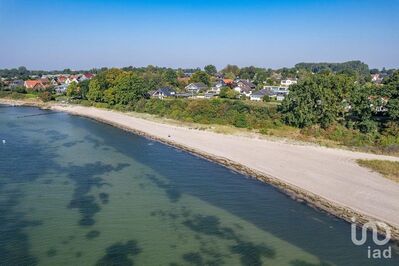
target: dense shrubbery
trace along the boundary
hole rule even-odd
[[[212,124],[233,125],[240,128],[254,128],[258,129],[270,126],[272,119],[278,119],[278,115],[275,108],[266,106],[259,106],[239,101],[224,100],[220,99],[204,100],[184,100],[180,99],[166,100],[161,100],[155,99],[145,100],[143,99],[135,104],[132,108],[137,112],[142,112],[159,115],[173,119],[191,122],[207,124]]]
[[[386,79],[383,85],[360,84],[351,76],[343,74],[330,74],[332,73],[314,75],[291,87],[290,93],[283,102],[279,110],[282,114],[283,121],[296,127],[303,128],[302,133],[307,135],[318,136],[338,141],[350,146],[377,145],[387,147],[392,147],[399,144],[399,71],[396,71],[390,78]]]

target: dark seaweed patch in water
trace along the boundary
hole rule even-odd
[[[235,245],[231,246],[231,251],[236,254],[240,254],[240,260],[242,265],[249,265],[253,266],[262,265],[261,257],[274,258],[275,256],[275,251],[272,249],[263,244],[261,244],[257,245],[249,242],[240,241]]]
[[[273,258],[275,257],[275,251],[264,244],[256,244],[242,240],[240,236],[234,232],[234,230],[228,227],[221,226],[219,218],[215,216],[194,215],[193,219],[189,219],[183,222],[183,224],[195,232],[207,235],[216,236],[225,239],[233,240],[237,243],[231,246],[230,251],[241,256],[240,258],[242,265],[262,265],[261,259],[262,257]],[[202,245],[200,249],[202,253],[212,257],[212,260],[206,261],[205,264],[210,265],[219,265],[223,263],[222,257],[225,255],[215,252],[209,248],[206,243],[201,243]]]
[[[193,265],[199,266],[204,265],[203,260],[203,259],[200,253],[196,252],[189,252],[191,253],[187,253],[182,256],[184,260]]]
[[[146,177],[152,181],[155,185],[164,190],[167,196],[171,202],[176,202],[180,199],[181,195],[181,192],[173,185],[167,183],[159,179],[154,175],[148,174],[146,174]]]
[[[87,135],[83,138],[88,142],[93,144],[94,148],[99,148],[99,147],[104,145],[104,142],[90,135]]]
[[[231,228],[225,227],[221,227],[220,224],[219,218],[215,216],[210,216],[196,215],[195,214],[194,219],[190,219],[183,222],[183,224],[192,230],[196,232],[208,235],[212,235],[227,239],[238,239],[234,232]]]
[[[68,148],[71,147],[72,147],[78,144],[83,143],[85,142],[82,140],[78,140],[80,141],[73,141],[67,142],[63,144],[61,145]]]
[[[54,181],[51,179],[47,179],[43,181],[43,184],[50,184]]]
[[[130,164],[119,164],[115,167],[111,165],[105,164],[101,162],[94,163],[90,163],[83,166],[77,166],[71,165],[63,170],[68,172],[68,177],[74,181],[75,181],[75,187],[73,197],[67,208],[74,208],[78,209],[82,216],[79,222],[80,226],[90,226],[95,224],[94,215],[101,210],[101,207],[97,204],[94,196],[87,195],[90,191],[92,187],[100,188],[105,185],[107,185],[100,176],[113,171],[120,171],[126,167]]]
[[[28,219],[25,212],[18,208],[18,204],[24,200],[24,193],[20,190],[8,190],[7,187],[14,184],[25,184],[34,181],[43,176],[43,169],[51,169],[57,165],[52,160],[58,156],[50,146],[43,147],[32,142],[31,138],[21,134],[25,129],[7,133],[8,128],[3,134],[3,138],[11,141],[6,145],[2,145],[0,153],[0,162],[3,162],[0,167],[0,193],[1,197],[0,202],[0,265],[37,265],[38,259],[30,253],[31,247],[28,235],[26,232],[30,228],[41,224],[41,221],[33,221]],[[23,166],[20,165],[23,161]]]
[[[52,248],[47,251],[47,255],[48,257],[52,257],[56,256],[57,252],[58,251],[54,248]]]
[[[51,142],[54,142],[66,139],[69,136],[66,134],[64,134],[56,130],[47,130],[43,133],[47,136],[47,140]]]
[[[80,258],[82,256],[82,252],[76,252],[75,255],[75,257]]]
[[[86,234],[86,238],[88,239],[92,239],[98,237],[100,235],[100,231],[94,230],[91,231]]]
[[[109,194],[104,192],[100,193],[99,192],[99,197],[102,203],[103,204],[107,204],[109,201]]]
[[[30,246],[28,235],[25,233],[25,229],[29,227],[40,225],[42,222],[34,221],[29,221],[25,219],[25,214],[14,210],[20,199],[21,193],[17,191],[13,191],[11,195],[7,193],[9,197],[5,202],[1,202],[0,207],[0,265],[35,265],[39,262],[36,257],[29,254]]]
[[[170,211],[156,210],[157,211],[152,211],[150,214],[150,216],[158,216],[164,218],[169,218],[173,220],[176,220],[179,216],[176,214]]]
[[[290,265],[295,266],[330,266],[333,265],[325,262],[317,263],[311,263],[301,260],[292,260],[294,261],[290,261]]]
[[[133,257],[137,255],[141,252],[141,248],[138,246],[136,241],[131,240],[126,243],[127,244],[117,243],[111,246],[106,249],[106,254],[98,261],[96,265],[107,266],[114,265],[123,266],[127,266],[134,265],[134,261],[128,257]]]
[[[68,207],[71,208],[77,208],[83,217],[80,219],[79,224],[82,226],[90,226],[94,224],[95,224],[95,220],[93,218],[94,215],[101,210],[100,206],[95,202],[95,198],[92,196],[88,196],[84,195],[73,199],[70,203]]]

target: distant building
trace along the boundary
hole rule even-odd
[[[9,88],[23,87],[24,85],[24,81],[22,80],[12,80],[8,85]]]
[[[281,80],[280,84],[283,86],[290,86],[294,84],[297,84],[297,79],[284,79],[286,80]]]
[[[64,83],[64,84],[59,85],[55,87],[55,90],[57,94],[62,94],[66,93],[66,92],[68,85]]]
[[[379,73],[375,74],[372,74],[371,77],[371,81],[375,83],[379,83],[378,84],[382,83],[383,79],[383,75],[382,75]]]
[[[252,89],[250,87],[244,86],[238,86],[238,85],[233,88],[233,89],[237,92],[242,95],[244,95],[248,97],[252,94]]]
[[[227,78],[223,79],[223,82],[227,85],[229,86],[233,84],[234,80],[232,79],[225,79]]]
[[[219,80],[219,81],[213,84],[211,88],[210,92],[218,94],[220,93],[221,88],[226,86],[226,85],[223,80]]]
[[[45,88],[45,87],[41,82],[40,80],[27,80],[24,82],[24,86],[26,89],[35,90],[39,90]]]
[[[271,96],[272,94],[272,92],[270,90],[266,89],[262,89],[258,91],[251,94],[250,96],[250,100],[255,101],[262,101],[264,97],[264,96],[268,95],[266,96]]]
[[[86,78],[84,79],[92,79],[94,76],[94,74],[90,73],[86,73],[82,75]]]
[[[268,90],[270,93],[269,92],[269,97],[275,98],[278,101],[282,101],[289,93],[289,88],[286,86],[264,86],[264,89]]]
[[[67,77],[62,75],[58,77],[57,76],[57,80],[58,84],[62,84],[66,82],[67,78]]]
[[[252,81],[240,79],[236,81],[236,85],[243,88],[247,89],[248,87],[250,90],[254,90],[256,87],[256,85],[251,82]]]
[[[204,90],[208,89],[208,86],[201,82],[199,83],[192,83],[188,85],[185,87],[186,91],[193,93],[198,93],[202,90]]]
[[[235,84],[237,85],[233,88],[233,89],[242,95],[249,97],[255,89],[256,88],[255,84],[254,84],[248,80],[236,80]]]
[[[163,87],[165,88],[160,88],[155,91],[151,94],[151,97],[155,97],[161,99],[168,97],[173,97],[177,94],[176,93],[173,89],[168,87]]]

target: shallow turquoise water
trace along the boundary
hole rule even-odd
[[[393,259],[367,259],[367,247],[370,242],[360,247],[354,246],[350,239],[350,225],[292,200],[272,187],[246,177],[221,166],[173,148],[124,131],[83,118],[33,108],[11,107],[0,106],[0,138],[7,141],[0,148],[0,265],[201,265],[399,265],[397,248],[393,247]]]

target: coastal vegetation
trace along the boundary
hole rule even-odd
[[[399,162],[382,160],[360,160],[360,159],[356,162],[361,166],[366,167],[372,170],[381,174],[387,178],[396,182],[399,182]]]

